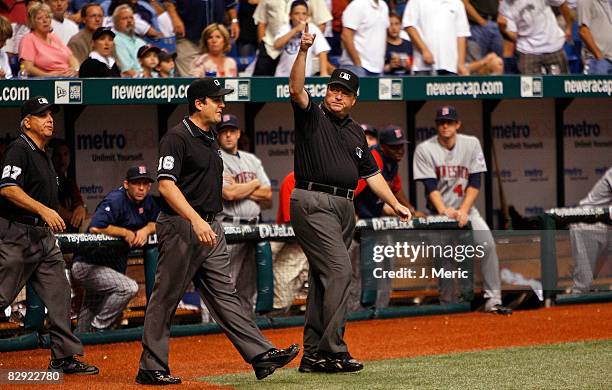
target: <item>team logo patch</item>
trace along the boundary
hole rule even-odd
[[[110,212],[111,209],[110,206],[106,206],[104,210],[108,212]]]
[[[46,98],[42,97],[41,97],[37,99],[39,104],[49,104],[48,100]]]
[[[443,116],[444,115],[449,115],[450,109],[449,111],[449,107],[445,107],[447,106],[441,108],[443,109],[441,111]]]
[[[363,150],[360,147],[356,147],[355,152],[359,159],[360,157],[360,160],[363,154]]]
[[[138,210],[139,214],[144,214],[144,208],[142,207],[141,206]]]
[[[479,153],[476,157],[477,162],[481,164],[485,164],[485,158],[483,153]]]
[[[214,82],[214,83],[216,86],[220,86],[221,85],[219,81],[215,79]]]
[[[352,78],[351,77],[350,74],[349,74],[345,72],[340,72],[339,77],[348,81]]]
[[[398,128],[397,127],[394,131],[395,137],[399,139],[400,138],[402,138],[402,133],[400,129]]]
[[[230,120],[230,116],[229,114],[225,114],[224,116],[223,114],[222,121],[225,122],[226,122]]]
[[[147,172],[146,166],[140,166],[138,167],[139,171],[139,174],[146,174]]]

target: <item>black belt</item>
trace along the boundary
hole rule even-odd
[[[214,222],[216,217],[216,213],[208,212],[210,213],[204,213],[198,212],[198,213],[204,221],[205,221],[210,224],[210,223]]]
[[[259,217],[255,217],[248,219],[229,216],[224,216],[222,220],[222,221],[227,222],[231,222],[235,224],[257,224],[259,221]]]
[[[350,200],[354,200],[354,190],[337,187],[313,182],[298,180],[296,182],[295,188],[312,191],[316,191],[323,192],[336,196],[342,197]]]
[[[41,218],[32,216],[18,215],[19,216],[3,217],[6,219],[10,221],[11,222],[15,222],[32,226],[41,227],[46,227],[48,226],[46,222]]]

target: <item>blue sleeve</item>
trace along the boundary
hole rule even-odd
[[[107,196],[97,207],[95,212],[90,223],[90,227],[105,228],[111,225],[119,226],[117,222],[121,213],[121,204],[118,202],[114,202],[111,198]]]
[[[236,6],[237,6],[238,2],[235,0],[225,0],[225,7],[226,9],[230,9]]]
[[[472,187],[476,189],[480,189],[481,185],[481,178],[482,176],[480,172],[476,173],[469,174],[467,187]]]
[[[160,211],[160,208],[155,198],[149,195],[148,199],[149,205],[148,204],[147,219],[147,223],[151,222],[155,222],[157,218]]]
[[[425,179],[421,179],[421,180],[425,186],[426,191],[426,195],[428,195],[432,192],[436,190],[438,185],[438,180],[433,178],[429,178]]]

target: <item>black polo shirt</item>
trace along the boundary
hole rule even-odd
[[[324,104],[314,104],[309,94],[308,107],[303,111],[295,101],[291,100],[294,113],[295,133],[295,142],[294,165],[296,180],[304,180],[349,189],[356,188],[358,179],[373,176],[379,172],[377,165],[368,147],[362,128],[348,116],[341,120],[328,111]]]
[[[223,163],[214,130],[204,131],[195,125],[187,116],[183,121],[166,133],[160,142],[160,154],[157,181],[168,179],[175,181],[177,185],[189,203],[199,214],[212,213],[219,213],[222,209],[222,183]],[[162,196],[161,211],[171,215],[177,214]]]
[[[0,179],[0,188],[11,186],[18,186],[30,197],[48,207],[55,210],[59,209],[58,192],[58,177],[48,154],[37,146],[25,133],[21,133],[8,147],[2,161],[2,169]],[[19,207],[4,197],[0,197],[0,216],[7,219],[17,216],[26,216],[39,217],[39,216]]]

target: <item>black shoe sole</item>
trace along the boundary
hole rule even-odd
[[[142,385],[149,385],[160,386],[175,385],[179,385],[183,382],[180,381],[176,383],[160,382],[152,382],[145,380],[139,379],[141,378],[136,377],[135,382]]]
[[[94,370],[89,372],[85,371],[67,372],[65,371],[53,369],[48,369],[48,371],[52,371],[63,372],[64,375],[95,375],[99,374],[99,369]]]
[[[254,367],[255,373],[258,380],[263,379],[272,374],[273,374],[276,369],[283,367],[295,359],[299,353],[299,348],[293,355],[289,356],[287,361],[283,362],[275,362],[261,363]]]

